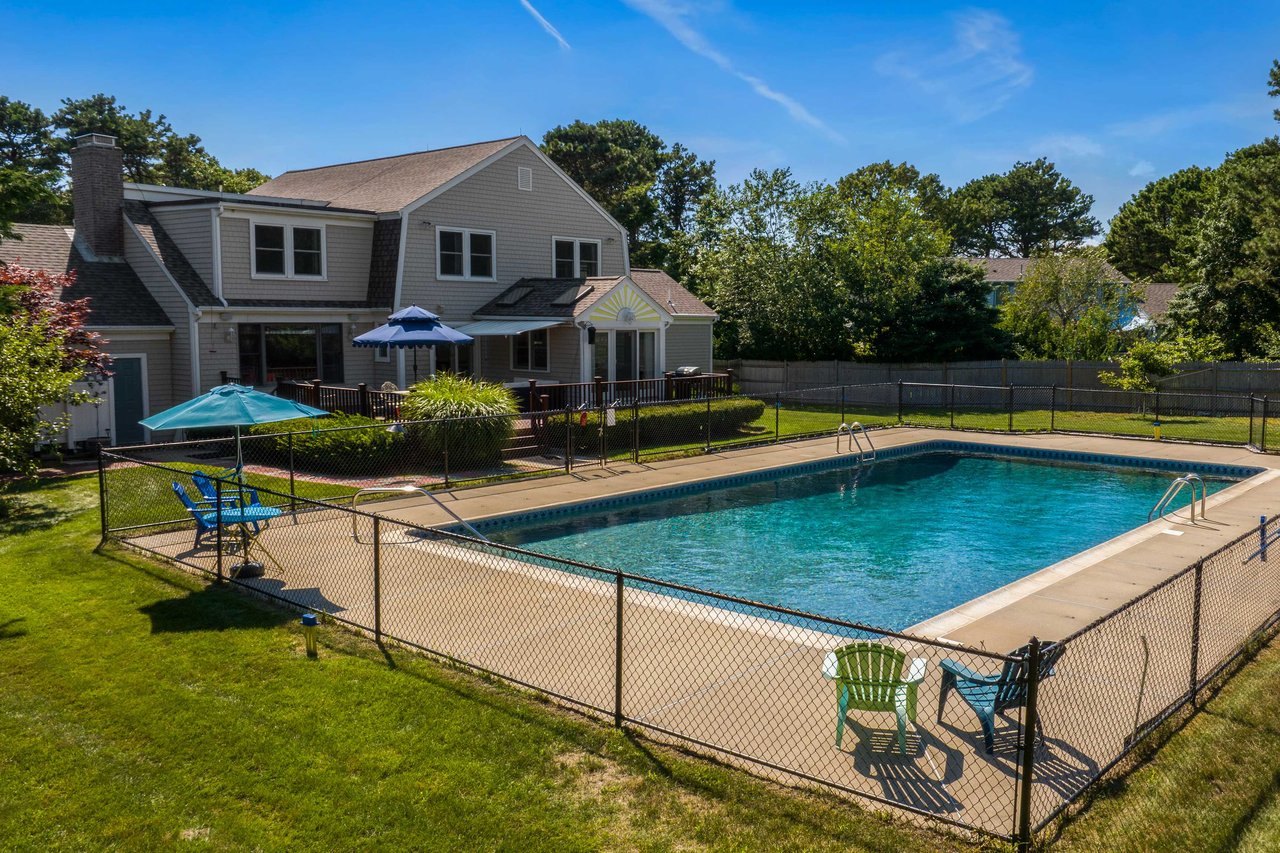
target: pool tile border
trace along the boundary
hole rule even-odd
[[[1032,459],[1110,467],[1162,471],[1172,474],[1189,472],[1233,479],[1247,479],[1268,469],[1260,467],[1189,461],[1185,460],[1109,454],[939,439],[876,450],[876,462],[940,452],[957,452],[972,456]],[[660,500],[680,495],[805,473],[859,465],[857,454],[848,453],[823,459],[712,478],[625,494],[596,498],[534,510],[497,515],[470,522],[476,529],[481,530],[589,511]]]

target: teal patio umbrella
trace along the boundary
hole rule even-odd
[[[240,477],[243,466],[240,427],[282,421],[305,417],[319,417],[329,415],[326,411],[257,391],[250,387],[236,384],[216,386],[204,394],[140,421],[141,425],[152,430],[163,430],[234,426],[236,437],[236,476]]]

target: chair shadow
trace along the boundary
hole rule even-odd
[[[1075,795],[1098,774],[1097,762],[1062,739],[1050,737],[1048,733],[1042,733],[1036,738],[1033,776],[1035,784],[1044,786],[1065,800]],[[996,718],[1005,722],[994,731],[992,753],[987,753],[980,728],[976,723],[973,730],[955,726],[945,722],[940,725],[968,745],[973,756],[1012,778],[1021,775],[1022,753],[1022,730],[1019,723],[1000,713]]]
[[[962,753],[943,742],[926,729],[914,727],[908,729],[906,737],[906,755],[900,753],[896,729],[875,729],[850,718],[846,724],[845,746],[841,749],[852,757],[855,771],[864,777],[879,782],[882,796],[888,800],[937,814],[949,814],[962,811],[965,806],[947,790],[947,785],[961,778],[964,770],[964,757]],[[848,749],[848,739],[851,734],[857,739],[853,750]]]

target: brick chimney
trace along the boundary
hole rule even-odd
[[[122,152],[116,145],[116,138],[107,134],[89,133],[76,138],[71,154],[72,193],[76,236],[99,258],[123,256],[123,175]]]

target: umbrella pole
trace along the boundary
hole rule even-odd
[[[412,348],[413,356],[413,368],[414,382],[416,385],[418,378],[417,347]]]

